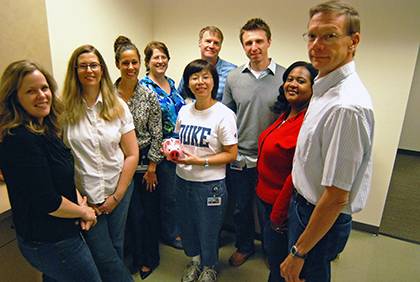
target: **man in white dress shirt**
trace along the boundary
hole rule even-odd
[[[360,39],[360,22],[358,12],[352,7],[342,2],[330,1],[311,8],[307,32],[304,36],[308,43],[308,53],[313,66],[320,71],[313,87],[313,95],[299,134],[293,165],[292,177],[296,191],[289,210],[289,239],[290,253],[280,266],[281,274],[287,281],[331,281],[330,262],[343,250],[351,230],[351,214],[359,211],[365,206],[370,188],[372,171],[372,149],[374,122],[372,103],[368,93],[355,70],[354,55]]]

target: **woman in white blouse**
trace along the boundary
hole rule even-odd
[[[69,60],[62,98],[65,105],[64,123],[65,123],[64,141],[72,150],[75,161],[75,171],[76,185],[82,195],[87,195],[89,204],[98,212],[98,224],[84,235],[101,275],[102,281],[132,281],[132,277],[123,262],[123,248],[124,230],[132,189],[129,185],[134,174],[138,161],[138,148],[131,114],[127,106],[115,93],[104,59],[96,48],[90,45],[83,45],[76,49]]]

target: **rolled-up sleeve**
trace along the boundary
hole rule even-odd
[[[362,111],[352,108],[341,108],[334,111],[330,116],[323,127],[322,142],[322,148],[321,153],[324,160],[324,168],[321,185],[325,186],[334,186],[343,190],[350,191],[366,153],[370,150],[372,143],[371,132],[367,118]]]

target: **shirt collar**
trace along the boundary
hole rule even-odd
[[[216,66],[215,64],[216,69],[221,68],[224,63],[224,59],[223,61],[219,56],[217,59]]]
[[[96,101],[95,102],[92,106],[88,107],[89,108],[93,108],[97,105],[102,105],[103,101],[102,95],[100,91]],[[87,107],[87,105],[86,100],[83,98],[82,97],[83,104],[84,102]]]
[[[161,88],[158,84],[153,81],[148,75],[148,72],[144,78],[146,84],[152,84],[154,88],[155,87]],[[168,82],[170,86],[171,91],[170,95],[172,92],[172,91],[176,90],[175,84],[174,81],[166,76],[165,77],[165,78]]]
[[[270,58],[270,63],[265,70],[262,71],[271,71],[272,74],[275,75],[276,69],[276,64],[273,59]],[[243,66],[242,72],[249,71],[249,72],[251,71],[250,62],[249,62]]]
[[[344,79],[356,71],[355,68],[355,64],[353,60],[352,61],[346,64],[331,72],[325,76],[320,78],[318,76],[315,78],[315,82],[313,88],[313,95],[315,96],[319,96],[323,95],[326,91]]]

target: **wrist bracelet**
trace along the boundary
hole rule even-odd
[[[209,167],[209,163],[208,158],[205,158],[204,166],[205,168]]]
[[[119,203],[119,199],[113,194],[112,196],[115,201]]]

